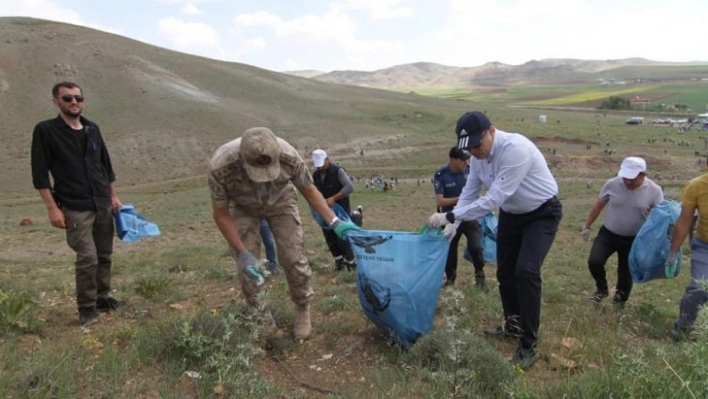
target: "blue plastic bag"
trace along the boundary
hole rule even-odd
[[[495,214],[490,212],[482,218],[478,220],[480,227],[482,237],[483,257],[485,264],[496,263],[497,246],[496,242],[497,232],[498,220]],[[472,257],[468,249],[466,247],[462,258],[472,263]]]
[[[496,215],[490,212],[479,221],[482,235],[483,255],[485,263],[497,263],[497,242],[496,244],[498,221]]]
[[[634,240],[629,256],[629,269],[634,281],[638,283],[643,283],[655,279],[664,278],[671,279],[677,276],[680,270],[682,251],[678,253],[676,262],[668,268],[664,267],[668,257],[674,225],[680,215],[681,209],[679,202],[671,200],[665,200],[653,207]]]
[[[334,213],[341,221],[346,222],[351,221],[349,214],[340,205],[335,203],[333,207],[331,208]],[[312,207],[310,207],[310,211],[314,219],[318,224],[322,228],[326,230],[330,230],[329,226],[324,220],[322,216]]]
[[[448,240],[437,228],[437,234],[430,232],[418,234],[406,232],[365,230],[348,232],[348,237],[357,259],[357,290],[360,304],[368,318],[379,328],[390,335],[404,348],[411,346],[418,338],[432,330],[449,245]]]
[[[133,205],[129,204],[124,204],[119,211],[114,213],[114,217],[117,237],[122,241],[130,243],[139,241],[141,238],[161,235],[159,227],[154,223],[148,220],[135,210]]]

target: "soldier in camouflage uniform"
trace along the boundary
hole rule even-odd
[[[300,340],[309,337],[311,330],[309,303],[313,294],[310,284],[311,271],[304,253],[304,241],[297,201],[296,188],[312,207],[324,218],[339,237],[346,237],[347,231],[360,229],[352,223],[340,221],[327,205],[324,198],[314,185],[306,164],[296,150],[284,140],[276,137],[271,130],[261,127],[249,129],[240,137],[223,145],[215,151],[209,163],[207,175],[212,201],[213,217],[220,231],[230,246],[231,255],[241,267],[239,275],[244,296],[249,305],[256,306],[261,282],[249,271],[256,265],[260,250],[261,239],[259,233],[260,218],[268,219],[276,244],[278,258],[288,282],[291,298],[295,305],[293,337]]]

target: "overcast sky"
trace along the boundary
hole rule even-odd
[[[614,59],[641,57],[661,61],[708,61],[706,45],[706,27],[708,15],[708,0],[337,0],[0,0],[0,16],[28,16],[66,22],[107,31],[162,47],[222,60],[239,62],[277,71],[313,69],[324,71],[339,70],[375,70],[395,65],[422,61],[454,66],[477,66],[492,61],[514,64],[545,58]]]

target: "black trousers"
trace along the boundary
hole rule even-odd
[[[343,240],[339,239],[334,231],[330,230],[322,229],[323,234],[327,245],[330,252],[335,259],[341,255],[345,260],[350,261],[355,260],[353,252],[351,245],[348,240]]]
[[[448,281],[455,281],[456,277],[458,261],[458,245],[461,238],[464,235],[467,241],[467,249],[471,255],[475,271],[482,271],[484,266],[483,251],[481,240],[481,231],[479,223],[475,220],[461,222],[454,237],[451,240],[446,263],[445,273]]]
[[[500,295],[505,319],[518,316],[520,328],[524,331],[519,343],[527,349],[536,344],[540,322],[541,299],[542,291],[541,266],[555,238],[562,215],[562,204],[554,196],[535,210],[524,214],[512,214],[499,210],[497,245],[497,278],[499,282]]]
[[[619,300],[626,301],[630,295],[633,285],[633,280],[630,273],[628,264],[630,250],[634,240],[635,236],[621,236],[614,233],[609,230],[603,225],[600,229],[593,243],[588,260],[588,267],[591,274],[595,281],[598,290],[608,291],[608,284],[606,278],[606,263],[608,259],[613,253],[617,252],[618,264],[616,291]]]

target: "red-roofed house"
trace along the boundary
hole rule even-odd
[[[650,102],[649,98],[640,96],[636,96],[632,98],[631,97],[630,102],[631,106],[635,108],[646,108],[647,106]]]

